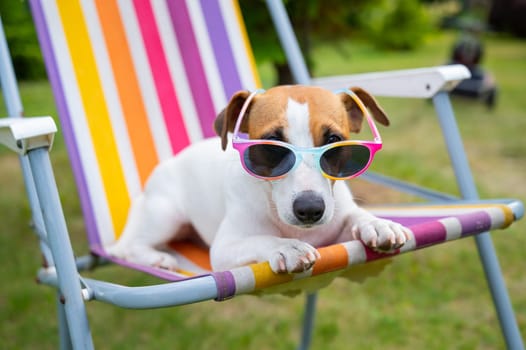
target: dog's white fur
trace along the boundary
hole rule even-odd
[[[404,228],[396,223],[377,218],[355,204],[351,192],[344,181],[331,181],[323,176],[309,157],[305,156],[301,164],[284,178],[276,181],[266,181],[252,177],[242,168],[238,153],[227,144],[227,131],[232,131],[241,106],[248,96],[248,92],[238,92],[220,115],[215,128],[221,136],[193,144],[174,157],[160,164],[151,175],[142,194],[134,200],[125,229],[119,240],[107,248],[111,254],[137,263],[175,269],[178,265],[174,257],[161,250],[164,244],[188,231],[182,229],[190,224],[209,247],[213,270],[224,270],[256,262],[269,261],[273,272],[300,272],[310,269],[319,257],[316,247],[359,238],[370,247],[387,250],[400,247],[408,238]],[[345,93],[339,96],[318,88],[295,86],[274,88],[254,98],[241,128],[252,138],[260,138],[279,129],[287,142],[300,147],[320,146],[323,131],[329,127],[342,132],[346,138],[350,131],[358,132],[363,118],[359,110]],[[323,204],[323,214],[317,222],[302,222],[295,213],[294,201],[312,201]],[[355,91],[381,123],[388,124],[385,115],[373,98],[357,87]]]

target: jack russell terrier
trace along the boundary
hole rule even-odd
[[[225,270],[252,263],[268,261],[274,273],[296,273],[310,269],[320,257],[315,248],[358,238],[374,250],[387,251],[401,247],[409,238],[405,228],[396,223],[376,217],[356,205],[345,180],[359,175],[365,171],[382,143],[375,125],[366,108],[379,123],[387,126],[389,122],[384,112],[371,95],[359,88],[333,93],[321,88],[301,86],[279,86],[264,92],[238,91],[217,118],[214,128],[220,137],[209,139],[193,144],[174,157],[159,164],[150,177],[143,192],[133,202],[124,231],[118,241],[107,248],[110,254],[137,263],[175,270],[179,264],[174,257],[161,249],[168,241],[181,238],[189,224],[209,248],[213,270]],[[367,121],[372,131],[374,141],[355,141],[349,139],[349,134],[360,132],[363,119]]]

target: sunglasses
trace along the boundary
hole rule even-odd
[[[282,141],[248,139],[241,136],[239,132],[242,121],[251,102],[256,95],[265,91],[257,90],[251,93],[242,107],[234,129],[232,141],[233,148],[239,152],[242,165],[245,170],[254,177],[266,180],[276,180],[285,176],[296,168],[302,161],[305,155],[309,155],[313,158],[318,169],[327,179],[338,180],[349,179],[360,175],[365,172],[372,162],[376,152],[382,148],[382,140],[374,122],[361,100],[351,90],[345,89],[334,93],[347,93],[355,102],[366,118],[373,135],[374,141],[367,141],[347,140],[331,143],[317,147],[298,147]]]

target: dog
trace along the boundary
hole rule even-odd
[[[376,250],[386,252],[401,247],[409,238],[407,230],[399,224],[376,217],[356,204],[346,182],[326,176],[321,172],[313,154],[303,154],[300,161],[284,175],[268,178],[248,173],[230,140],[238,122],[238,132],[248,135],[248,140],[270,141],[305,149],[348,140],[351,133],[357,133],[361,130],[366,106],[376,121],[386,126],[390,124],[385,113],[372,96],[361,88],[351,88],[349,92],[336,93],[317,87],[292,85],[274,87],[263,93],[253,95],[246,91],[237,92],[217,118],[214,125],[218,137],[204,140],[191,145],[172,158],[160,163],[149,178],[142,193],[133,201],[123,233],[115,243],[107,247],[109,254],[136,263],[174,270],[179,266],[177,260],[161,248],[170,240],[186,238],[185,229],[190,225],[209,248],[213,271],[226,270],[253,263],[268,261],[274,273],[298,273],[311,269],[320,255],[315,248],[345,241],[359,239],[366,245]]]

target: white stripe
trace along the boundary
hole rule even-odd
[[[108,111],[119,156],[129,195],[132,199],[141,192],[141,184],[136,163],[133,155],[133,151],[122,109],[109,56],[106,50],[105,40],[94,2],[90,0],[83,0],[81,3],[86,21],[86,23],[96,62],[100,81],[103,89],[105,101]]]
[[[446,230],[446,239],[447,241],[451,240],[458,239],[461,237],[462,231],[462,226],[460,222],[457,218],[447,218],[440,220],[440,223],[443,224]]]
[[[204,68],[207,81],[216,113],[218,113],[226,106],[227,98],[225,95],[221,77],[218,69],[210,39],[202,11],[199,2],[194,0],[186,0],[189,14],[194,31],[200,55]]]
[[[177,43],[168,8],[165,1],[152,1],[152,7],[156,20],[164,51],[168,65],[172,81],[174,84],[178,101],[183,117],[186,129],[190,138],[191,142],[200,141],[203,137],[201,126],[192,96],[190,88],[184,67],[183,61]]]
[[[503,228],[506,223],[506,216],[504,212],[501,208],[497,207],[492,207],[494,208],[489,208],[485,210],[488,215],[490,216],[491,220],[491,229],[502,228]]]
[[[256,284],[254,273],[252,269],[248,265],[243,267],[237,268],[230,270],[232,274],[235,281],[235,289],[236,289],[235,293],[236,295],[248,293],[254,291]]]
[[[236,11],[234,8],[233,0],[219,0],[219,4],[221,9],[230,43],[232,47],[234,57],[239,76],[241,77],[242,88],[252,91],[258,88],[256,82],[252,68],[250,63],[252,58],[248,56],[248,49],[244,44],[245,42],[242,34]]]
[[[405,244],[400,248],[400,252],[402,253],[415,250],[416,248],[416,241],[414,233],[409,229],[407,229],[409,233],[409,240],[407,240]]]
[[[354,241],[349,241],[341,244],[345,247],[348,257],[348,266],[366,262],[367,258],[366,252],[364,247],[361,241],[356,240]]]
[[[125,30],[127,39],[136,73],[139,82],[142,98],[147,112],[149,125],[151,129],[159,159],[164,160],[172,157],[173,153],[169,137],[167,132],[159,99],[157,95],[154,80],[150,69],[146,69],[150,66],[147,56],[138,22],[132,2],[128,0],[118,0],[119,9]]]
[[[83,169],[87,172],[85,178],[90,197],[92,201],[91,205],[94,212],[98,233],[103,242],[114,241],[114,236],[113,227],[109,208],[106,199],[102,181],[91,138],[87,130],[89,130],[84,109],[69,52],[58,10],[55,2],[49,1],[42,1],[41,3],[46,21],[50,34],[51,42],[66,100],[77,145],[79,149],[80,157]]]

